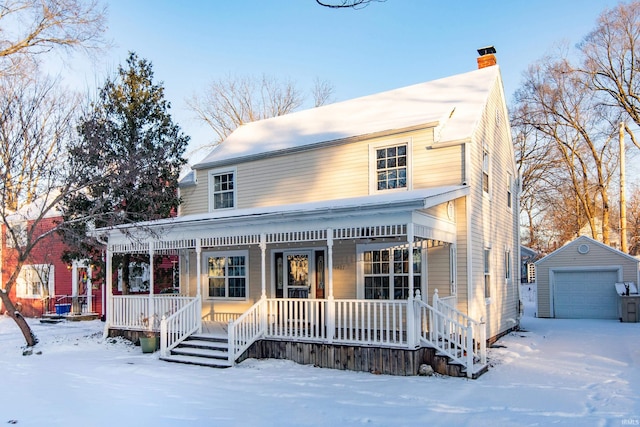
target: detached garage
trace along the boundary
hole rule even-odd
[[[536,262],[538,308],[537,313],[538,317],[619,319],[619,298],[614,285],[618,282],[633,282],[637,284],[639,279],[639,260],[633,257],[585,236],[581,236],[575,240]]]

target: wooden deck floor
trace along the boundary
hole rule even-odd
[[[206,335],[220,338],[224,338],[228,337],[228,323],[222,322],[206,321],[202,321],[202,335]]]

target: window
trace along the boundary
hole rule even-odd
[[[150,273],[149,264],[144,262],[131,261],[129,264],[129,292],[148,292],[150,288]],[[118,290],[122,292],[123,276],[122,267],[118,269]]]
[[[513,199],[512,195],[513,181],[512,175],[508,172],[507,181],[507,206],[510,210],[512,207]]]
[[[7,230],[6,237],[6,246],[9,248],[20,247],[24,247],[27,242],[27,221],[18,221],[9,223],[8,224],[12,231],[13,230],[14,237],[9,229]]]
[[[413,262],[414,280],[414,291],[421,289],[421,273],[422,257],[420,248],[414,248],[413,254],[410,258],[408,248],[397,247],[368,250],[362,251],[362,259],[364,294],[364,299],[407,299],[409,295],[409,269]]]
[[[486,148],[484,149],[483,150],[483,160],[482,171],[483,169],[482,184],[484,193],[488,194],[489,192],[490,185],[489,180],[489,154]]]
[[[511,277],[511,253],[510,249],[506,248],[504,256],[505,256],[504,262],[505,262],[504,266],[505,272],[505,279],[510,281]]]
[[[490,268],[490,260],[491,250],[488,248],[484,248],[484,280],[485,294],[485,298],[491,298],[491,291]]]
[[[208,298],[227,298],[244,299],[247,295],[247,260],[248,256],[246,251],[235,251],[237,252],[214,253],[205,254],[205,259],[207,267],[208,283]]]
[[[384,147],[379,147],[375,148],[375,168],[376,178],[375,176],[376,190],[379,191],[397,189],[404,189],[408,188],[408,144],[403,144]]]
[[[17,279],[16,297],[20,298],[28,298],[37,299],[54,294],[54,266],[47,264],[37,264],[35,265],[24,265],[21,270]]]
[[[221,209],[229,209],[235,207],[235,180],[236,174],[235,170],[229,170],[225,171],[214,171],[210,173],[209,183],[210,193],[210,211]]]

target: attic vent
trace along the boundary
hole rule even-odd
[[[590,250],[589,245],[585,244],[582,244],[578,246],[578,252],[581,254],[587,254],[589,251]]]

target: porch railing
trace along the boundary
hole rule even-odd
[[[150,295],[118,295],[112,297],[111,312],[109,316],[109,327],[134,330],[148,330],[159,331],[161,316],[170,316],[192,301],[192,297],[179,296],[168,294]]]
[[[472,377],[475,373],[486,365],[487,360],[486,349],[485,328],[483,323],[475,321],[447,304],[441,304],[434,297],[434,304],[437,308],[429,305],[420,300],[415,300],[416,329],[422,341],[432,346],[438,351],[464,366],[468,377]],[[474,336],[482,337],[478,341]]]
[[[456,324],[460,324],[464,325],[471,324],[473,328],[473,333],[472,337],[474,346],[474,352],[482,365],[487,364],[486,340],[486,329],[485,324],[482,319],[478,321],[461,312],[455,308],[455,297],[440,298],[436,288],[433,298],[433,307],[438,311],[443,313],[446,319],[450,319]],[[455,330],[450,330],[449,334],[455,333]],[[444,325],[446,328],[447,324],[445,321]]]
[[[335,300],[335,333],[334,342],[347,343],[382,344],[388,346],[405,346],[407,342],[407,301],[369,300]]]
[[[260,299],[247,311],[235,320],[229,322],[228,333],[228,360],[233,366],[237,357],[241,355],[250,345],[264,335],[266,329],[267,313],[267,299]]]
[[[160,323],[160,346],[161,356],[165,357],[168,356],[169,352],[190,335],[202,330],[201,311],[201,297],[197,296],[184,306],[168,317],[163,316]]]
[[[328,337],[325,325],[327,300],[321,299],[267,299],[267,321],[265,333],[267,337],[276,338],[290,338],[319,340],[324,340]]]

